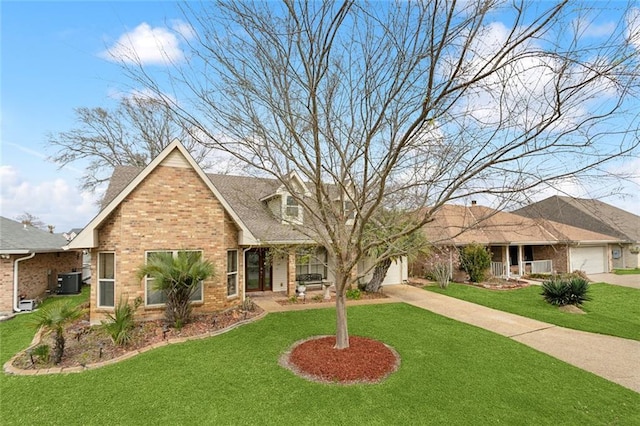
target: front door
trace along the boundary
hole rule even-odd
[[[272,289],[272,268],[270,263],[267,258],[268,249],[249,249],[245,255],[245,280],[246,292],[267,291]]]

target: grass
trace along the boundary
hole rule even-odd
[[[614,272],[617,275],[633,275],[640,274],[640,268],[635,268],[633,269],[615,269]]]
[[[502,291],[491,290],[462,284],[451,283],[447,289],[443,290],[436,286],[428,286],[424,289],[493,308],[561,326],[579,330],[621,337],[640,341],[640,290],[636,289],[599,283],[590,285],[589,294],[592,300],[584,303],[582,307],[586,314],[581,315],[564,312],[544,301],[541,295],[541,287],[535,286],[512,290]]]
[[[379,339],[394,347],[402,358],[400,370],[379,385],[337,386],[307,382],[278,365],[278,357],[296,341],[313,335],[333,334],[335,330],[335,309],[326,309],[269,314],[266,318],[216,337],[156,349],[115,365],[77,374],[41,376],[1,376],[2,425],[45,424],[76,425],[217,424],[313,424],[484,424],[491,423],[548,425],[601,424],[640,424],[639,394],[493,333],[404,304],[386,304],[349,307],[350,333]],[[2,362],[11,356],[13,351],[28,344],[33,333],[25,331],[22,316],[0,324]]]

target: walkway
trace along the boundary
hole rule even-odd
[[[640,341],[632,340],[569,329],[489,308],[436,293],[426,291],[410,285],[385,286],[384,291],[389,298],[364,301],[349,302],[349,305],[360,304],[404,302],[456,320],[480,327],[502,335],[585,370],[640,393]],[[267,311],[272,312],[329,307],[325,304],[301,304],[285,306],[280,305],[272,299],[259,297],[253,300]]]

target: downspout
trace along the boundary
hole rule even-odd
[[[28,256],[16,259],[14,262],[14,275],[13,273],[14,287],[13,292],[14,310],[16,312],[20,312],[18,304],[18,280],[19,262],[30,259],[34,257],[36,253],[34,252]]]

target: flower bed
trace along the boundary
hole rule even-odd
[[[68,368],[75,367],[88,368],[97,364],[105,363],[120,358],[124,358],[133,353],[138,353],[156,345],[160,345],[218,334],[239,324],[262,316],[263,312],[258,306],[252,311],[244,311],[237,308],[211,314],[195,315],[193,320],[179,329],[166,327],[162,320],[138,322],[131,333],[131,342],[125,346],[116,346],[108,335],[98,326],[90,326],[87,315],[66,327],[64,336],[66,341],[64,355],[60,364],[55,365],[31,354],[31,350],[41,344],[53,345],[52,336],[47,336],[41,339],[37,334],[33,343],[27,350],[19,353],[9,362],[14,373],[18,370],[25,370],[29,371],[56,368]]]

